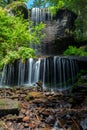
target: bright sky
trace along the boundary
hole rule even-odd
[[[31,8],[31,6],[35,0],[28,0],[30,1],[26,3],[27,7],[30,8]],[[48,4],[46,4],[46,7],[48,7]]]
[[[26,3],[28,4],[26,4],[29,9],[30,7],[30,5],[34,3],[33,2],[36,0],[28,0],[30,1]]]

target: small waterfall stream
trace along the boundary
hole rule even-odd
[[[27,85],[28,83],[31,87],[32,83],[32,75],[33,67],[32,69],[33,65],[33,59],[31,57],[28,61],[28,81]]]
[[[35,24],[38,23],[47,21],[51,21],[52,20],[52,16],[50,12],[49,8],[32,8],[31,11],[31,19]]]
[[[3,69],[1,80],[1,85],[4,86],[2,85],[15,86],[13,85],[22,86],[36,86],[36,82],[41,81],[43,87],[48,87],[50,89],[57,90],[61,90],[59,91],[65,90],[72,86],[73,83],[75,82],[77,73],[79,71],[77,70],[78,66],[76,60],[74,60],[67,58],[57,56],[53,56],[55,57],[40,58],[36,60],[32,59],[33,58],[28,59],[25,63],[23,63],[20,61],[18,61],[13,64],[9,65],[5,65]]]

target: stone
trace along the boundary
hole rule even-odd
[[[53,130],[53,128],[57,130],[65,130],[63,129],[70,130],[77,130],[77,128],[74,122],[75,120],[79,128],[80,129],[81,129],[84,122],[86,123],[87,121],[87,95],[84,99],[81,104],[77,105],[78,103],[78,101],[76,101],[76,98],[80,100],[81,100],[82,97],[80,93],[79,95],[78,92],[66,95],[64,94],[62,98],[58,98],[61,96],[56,94],[58,93],[54,92],[55,93],[51,96],[45,96],[45,94],[42,95],[42,92],[41,94],[36,92],[32,92],[35,96],[34,100],[30,103],[30,100],[29,102],[25,100],[25,97],[22,101],[20,96],[19,99],[20,103],[21,102],[20,110],[18,115],[12,115],[11,113],[2,117],[0,117],[1,124],[3,124],[11,130],[11,129],[18,130],[30,130],[28,129],[37,130]],[[23,94],[24,90],[22,90],[17,93],[18,94],[20,95]],[[2,95],[3,98],[4,92],[3,88],[0,94]],[[75,101],[76,106],[72,105],[72,107],[70,107],[70,103],[73,104],[74,104]],[[14,100],[11,99],[13,102]],[[85,123],[84,127],[86,125]],[[41,95],[41,97],[39,96]],[[8,97],[10,98],[10,96]],[[74,99],[74,103],[73,101]],[[57,119],[58,117],[58,121]],[[55,124],[57,123],[57,125]],[[8,93],[8,90],[7,91]],[[28,92],[29,94],[29,91]],[[15,95],[15,92],[14,93]],[[55,126],[56,125],[56,128]],[[4,130],[4,127],[3,128]]]
[[[30,121],[29,120],[29,116],[25,116],[22,120],[24,122]]]
[[[53,115],[49,115],[46,120],[47,123],[50,124],[54,124],[55,120],[55,117]]]
[[[66,130],[72,130],[72,128],[70,127]]]
[[[9,99],[5,98],[6,99],[3,98],[1,99],[0,100],[0,116],[3,116],[9,114],[18,114],[19,112],[19,108],[20,102],[16,100]]]

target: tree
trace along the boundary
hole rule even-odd
[[[42,7],[46,7],[46,1],[44,0],[35,0],[31,6],[33,8],[38,7],[38,8]]]
[[[33,23],[31,21],[23,19],[22,17],[12,16],[8,15],[8,14],[5,9],[0,8],[0,61],[2,61],[4,57],[6,57],[7,56],[9,52],[13,52],[16,51],[15,55],[17,52],[22,47],[26,47],[28,48],[30,44],[40,44],[40,40],[44,37],[44,34],[42,30],[43,30],[45,25],[41,23],[39,25],[33,26]]]
[[[0,6],[4,7],[8,5],[9,4],[10,4],[15,1],[23,2],[27,2],[27,0],[0,0]]]

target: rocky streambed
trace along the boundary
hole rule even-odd
[[[79,89],[79,91],[74,90],[73,93],[65,92],[52,92],[44,91],[46,92],[37,91],[36,89],[32,88],[1,88],[0,91],[0,130],[87,130],[87,97],[86,93],[87,91],[80,91],[82,89]]]

